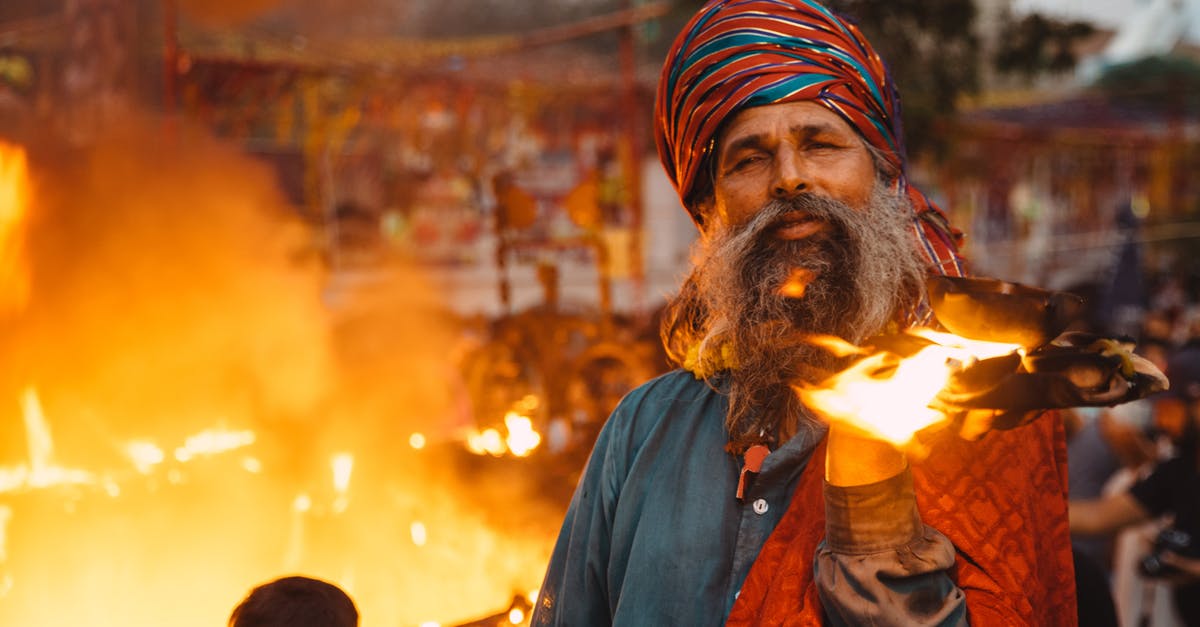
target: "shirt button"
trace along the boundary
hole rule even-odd
[[[764,499],[761,498],[754,501],[752,506],[755,513],[760,514],[758,515],[764,514],[768,511],[769,507],[768,502]]]

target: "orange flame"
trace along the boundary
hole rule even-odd
[[[418,546],[424,546],[427,542],[427,530],[424,524],[419,521],[414,521],[410,526],[410,533],[413,543]]]
[[[7,548],[8,528],[8,524],[12,517],[12,509],[6,505],[0,505],[0,567],[4,566],[8,558]],[[5,597],[12,586],[13,582],[11,575],[4,573],[0,570],[0,598]]]
[[[472,432],[468,434],[466,445],[471,452],[478,455],[490,455],[498,457],[503,455],[507,450],[499,433],[496,429],[489,428],[479,432]]]
[[[149,474],[153,468],[164,461],[165,455],[161,448],[152,442],[141,440],[134,440],[125,445],[125,452],[139,472],[143,474]]]
[[[509,434],[505,441],[509,449],[515,456],[522,457],[528,456],[541,443],[541,436],[533,429],[531,418],[510,411],[505,417],[505,424]]]
[[[866,350],[839,337],[826,335],[814,335],[807,338],[808,343],[824,349],[837,357],[847,357],[853,355],[862,355],[867,353]]]
[[[517,457],[527,457],[540,445],[542,437],[533,427],[532,419],[522,412],[531,412],[537,408],[539,402],[536,396],[528,395],[514,405],[515,409],[506,413],[504,420],[507,435],[501,435],[500,431],[494,428],[488,428],[481,431],[469,430],[466,434],[466,446],[469,451],[477,455],[491,455],[497,457],[510,453]]]
[[[0,494],[63,485],[81,485],[94,483],[95,479],[92,473],[83,470],[62,467],[54,463],[53,454],[53,443],[38,393],[32,388],[26,388],[21,398],[22,413],[26,429],[29,464],[12,467],[0,467]]]
[[[20,309],[26,302],[29,292],[29,275],[24,253],[25,224],[30,192],[30,186],[26,155],[22,148],[0,142],[0,313]]]
[[[254,432],[249,430],[233,431],[222,429],[208,429],[187,438],[183,446],[176,449],[174,454],[176,459],[181,462],[186,462],[198,456],[210,456],[251,445],[257,440]]]
[[[345,493],[348,489],[354,464],[354,456],[348,453],[338,453],[333,456],[331,460],[331,466],[333,478],[334,489],[339,493]]]
[[[364,290],[339,284],[333,291],[351,298],[324,298],[332,281],[309,252],[314,234],[299,226],[274,184],[274,173],[208,141],[183,141],[184,159],[155,132],[150,144],[108,142],[75,154],[60,178],[52,164],[29,163],[33,185],[25,192],[24,157],[6,150],[0,160],[0,319],[16,343],[0,379],[0,424],[0,434],[18,456],[0,467],[0,625],[201,625],[220,621],[251,587],[278,573],[305,572],[342,584],[364,611],[384,624],[411,625],[434,617],[451,624],[502,608],[513,589],[534,585],[544,571],[561,514],[552,498],[530,499],[500,516],[480,515],[491,501],[526,495],[524,475],[490,483],[447,463],[440,441],[460,418],[455,395],[441,387],[458,325],[435,314],[394,318],[392,306],[420,312],[431,290]],[[364,499],[340,513],[331,487],[329,439],[358,445],[346,495]],[[387,353],[353,351],[352,359],[334,359],[345,321],[354,323],[352,338],[386,336]],[[358,375],[377,369],[376,354],[412,369],[386,383]],[[391,441],[420,429],[428,439],[424,451]],[[512,409],[529,417],[542,410],[533,396]],[[36,379],[46,407],[17,386]],[[418,518],[428,526],[428,537],[403,533]],[[404,284],[423,279],[405,265],[395,269]],[[79,604],[43,603],[50,597],[79,598]],[[36,197],[43,175],[54,195]],[[48,290],[26,292],[26,276]],[[510,434],[495,414],[500,442]]]
[[[951,334],[921,329],[912,333],[935,342],[906,359],[887,352],[874,353],[824,382],[820,387],[801,387],[796,390],[804,403],[831,421],[838,421],[864,430],[880,438],[901,446],[910,442],[916,432],[945,420],[945,414],[929,406],[954,373],[978,360],[1007,354],[1020,350],[1018,345],[968,340]]]
[[[349,505],[348,491],[354,464],[354,456],[349,453],[339,453],[332,456],[331,463],[333,485],[336,495],[332,505],[334,513],[344,513]]]

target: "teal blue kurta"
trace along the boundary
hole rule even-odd
[[[735,496],[741,461],[725,452],[727,397],[685,371],[675,371],[648,382],[624,398],[601,431],[569,509],[545,578],[532,625],[702,626],[723,624],[761,547],[787,509],[794,486],[826,430],[822,424],[805,423],[798,434],[769,456],[741,502]],[[901,603],[930,585],[947,600],[949,624],[962,620],[961,594],[941,571],[950,565],[936,555],[929,560],[935,570],[917,587],[897,581],[887,593]],[[855,580],[839,589],[864,591],[880,585],[877,576],[894,558],[884,556],[881,560],[866,560],[845,576]],[[945,538],[933,552],[953,556]]]

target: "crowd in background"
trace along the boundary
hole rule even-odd
[[[1200,503],[1200,486],[1195,482],[1200,393],[1200,300],[1194,278],[1167,275],[1145,278],[1148,296],[1145,307],[1136,317],[1136,352],[1164,371],[1170,379],[1170,389],[1142,400],[1110,408],[1078,408],[1065,413],[1069,439],[1069,485],[1071,501],[1096,501],[1121,495],[1133,495],[1146,516],[1105,534],[1078,533],[1076,515],[1071,519],[1082,620],[1090,610],[1095,624],[1166,626],[1196,624],[1194,597],[1200,574],[1169,568],[1158,561],[1164,550],[1188,558],[1200,558],[1196,545],[1200,538],[1200,528],[1196,528],[1195,509]],[[1152,488],[1158,490],[1167,506],[1161,509],[1141,501]],[[1183,475],[1164,473],[1182,460]]]

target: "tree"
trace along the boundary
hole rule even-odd
[[[1001,29],[997,49],[993,57],[994,67],[1002,73],[1018,74],[1028,78],[1044,72],[1062,72],[1070,70],[1076,65],[1077,60],[1074,50],[1077,41],[1092,35],[1096,29],[1087,22],[1054,20],[1035,13],[1018,20],[1008,20]]]
[[[1118,101],[1142,104],[1178,115],[1183,113],[1200,111],[1200,63],[1184,57],[1156,56],[1107,68],[1094,85],[1100,92]],[[1190,117],[1196,117],[1193,112]]]

